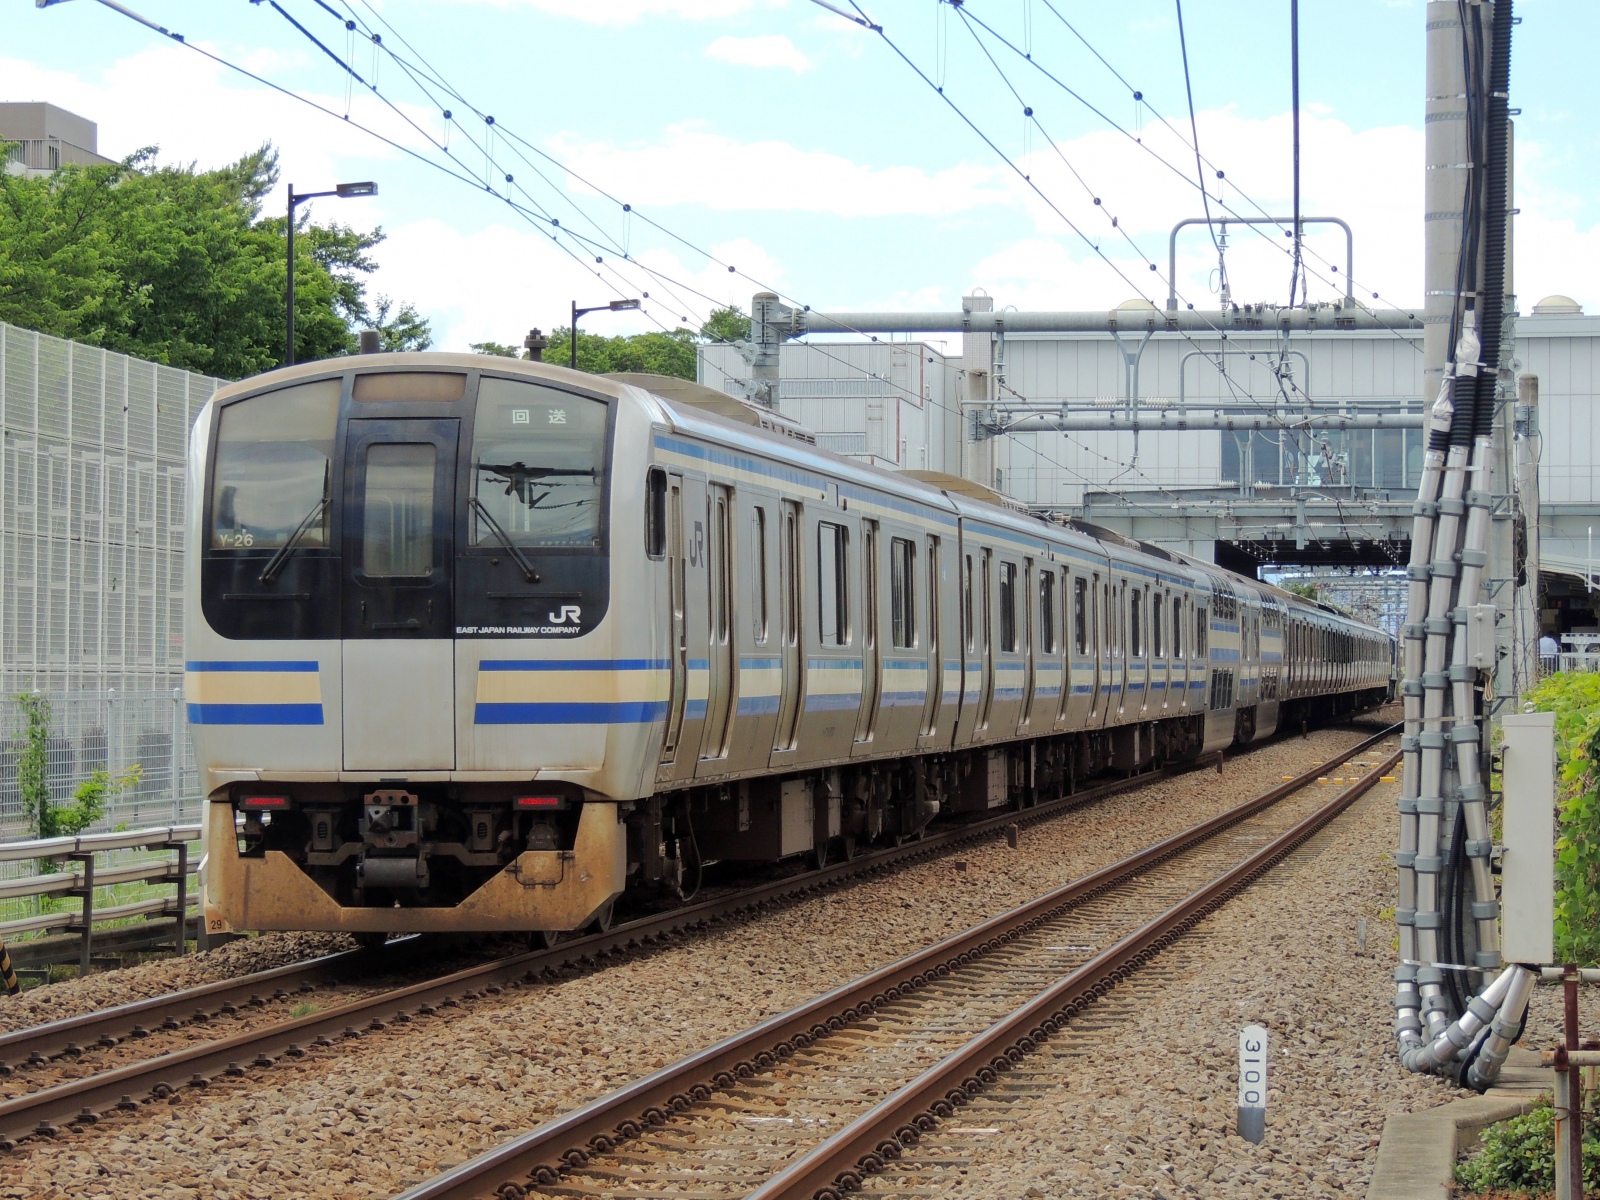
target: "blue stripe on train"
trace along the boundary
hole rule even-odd
[[[585,671],[668,670],[672,664],[667,659],[588,659],[494,660],[490,659],[479,662],[479,670],[492,672]]]
[[[280,660],[258,661],[187,661],[184,669],[189,672],[318,672],[319,664],[315,661]]]
[[[524,703],[516,702],[478,703],[475,708],[475,723],[479,725],[523,725],[645,723],[657,720],[664,716],[667,707],[665,701],[629,701],[625,702],[554,702]]]
[[[323,707],[321,703],[247,704],[191,703],[187,705],[188,721],[193,725],[324,725]]]

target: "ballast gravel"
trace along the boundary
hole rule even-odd
[[[1023,831],[1020,851],[996,840],[666,943],[605,966],[471,1001],[238,1080],[222,1081],[50,1141],[27,1141],[4,1161],[0,1197],[236,1198],[381,1198],[752,1023],[1102,866],[1268,788],[1367,735],[1344,729],[1281,742],[1229,760],[1221,777],[1203,771],[1146,787]],[[1319,875],[1307,874],[1276,903],[1257,907],[1260,941],[1249,967],[1233,965],[1241,995],[1270,998],[1269,1019],[1295,1019],[1303,990],[1317,1012],[1326,978],[1340,978],[1338,997],[1318,1019],[1317,1043],[1350,1028],[1345,1057],[1371,1075],[1384,1069],[1389,932],[1374,917],[1384,898],[1393,804],[1369,805],[1368,823],[1350,847],[1369,872],[1343,884],[1347,911],[1323,935],[1297,932],[1286,905],[1327,894]],[[1198,1006],[1215,1011],[1221,1031],[1205,1054],[1232,1056],[1235,1011],[1220,991]],[[1450,1095],[1430,1080],[1409,1081],[1390,1071],[1408,1103],[1434,1102]],[[1351,960],[1354,916],[1374,915],[1368,960]],[[1162,1061],[1160,1074],[1179,1083],[1192,1068]],[[1040,1155],[1057,1153],[1055,1134],[1045,1131]],[[1197,1117],[1200,1100],[1191,1093],[1180,1108]],[[1133,1072],[1126,1097],[1107,1098],[1134,1103]]]
[[[275,932],[234,941],[204,954],[150,960],[134,966],[32,988],[15,997],[0,999],[0,1031],[8,1032],[206,984],[354,948],[355,940],[343,934]]]

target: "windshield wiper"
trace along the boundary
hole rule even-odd
[[[328,504],[328,498],[324,495],[302,520],[284,544],[269,561],[258,577],[260,583],[271,583],[277,575],[306,532]]]
[[[472,496],[470,503],[474,509],[514,560],[524,575],[526,581],[530,583],[541,582],[531,564],[519,548],[478,497]]]

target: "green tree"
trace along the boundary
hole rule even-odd
[[[709,342],[733,342],[748,341],[751,335],[751,319],[738,305],[713,310],[701,328],[700,335],[703,340]]]
[[[48,752],[52,707],[48,699],[40,693],[20,693],[16,698],[24,719],[23,742],[17,765],[19,790],[24,810],[36,835],[44,837],[52,805],[48,779]]]
[[[521,351],[512,345],[500,343],[491,340],[489,341],[470,343],[469,348],[480,354],[511,358],[521,358]]]
[[[605,337],[584,332],[580,326],[578,344],[578,368],[592,373],[645,372],[694,379],[697,372],[696,338],[693,332],[682,328],[669,332],[656,331],[627,336]],[[549,336],[549,344],[543,356],[545,362],[568,365],[570,350],[570,329],[558,326]]]
[[[1320,584],[1309,581],[1289,582],[1284,585],[1284,590],[1297,596],[1315,601],[1320,599]]]
[[[62,806],[54,804],[48,780],[48,752],[53,709],[47,697],[34,691],[15,697],[24,717],[23,744],[18,760],[18,783],[23,805],[34,834],[41,838],[77,835],[104,816],[107,800],[137,785],[143,771],[138,763],[117,775],[98,768],[74,790],[71,804]]]
[[[118,165],[66,167],[47,177],[32,179],[0,174],[0,320],[192,370],[236,379],[279,365],[283,354],[286,219],[261,215],[261,203],[278,181],[277,151],[267,144],[230,165],[205,172],[190,164],[157,166],[155,148],[142,149]],[[296,229],[296,359],[307,360],[353,352],[358,328],[376,323],[387,340],[413,348],[431,342],[427,324],[406,304],[390,317],[387,304],[374,311],[366,300],[366,281],[376,266],[369,252],[384,239],[381,228],[364,233],[342,225],[316,225],[302,212]]]

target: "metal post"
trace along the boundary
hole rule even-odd
[[[1558,1096],[1556,1101],[1558,1113],[1556,1200],[1583,1200],[1582,1123],[1583,1102],[1580,1071],[1567,1064],[1564,1056],[1557,1069]],[[1579,977],[1575,965],[1567,964],[1563,978],[1564,1040],[1563,1050],[1569,1054],[1578,1049],[1578,990]],[[1559,1088],[1563,1074],[1566,1080],[1564,1105]],[[1563,1124],[1567,1135],[1564,1146],[1560,1135]],[[1566,1176],[1567,1192],[1562,1191],[1562,1174]],[[1564,1106],[1566,1111],[1563,1119],[1561,1110]]]
[[[94,876],[94,852],[75,852],[67,856],[69,860],[83,864],[81,887],[70,890],[67,895],[82,896],[81,920],[80,977],[86,977],[90,970],[92,939]]]
[[[1513,642],[1516,673],[1524,691],[1538,679],[1539,597],[1540,530],[1538,517],[1540,500],[1538,470],[1541,442],[1539,422],[1539,380],[1536,374],[1523,374],[1517,377],[1518,397],[1514,420],[1516,492],[1519,508],[1525,527],[1525,558],[1522,565],[1526,583],[1516,591]]]
[[[294,262],[294,212],[296,201],[295,191],[291,182],[288,186],[287,198],[287,240],[286,339],[285,366],[294,365],[294,287],[295,279]]]
[[[177,854],[176,894],[177,908],[177,927],[176,952],[180,957],[186,953],[187,891],[187,860],[188,842],[183,840],[166,843],[165,849],[175,850]]]
[[[569,364],[572,370],[577,369],[578,310],[575,300],[571,302],[571,312],[569,330]]]

